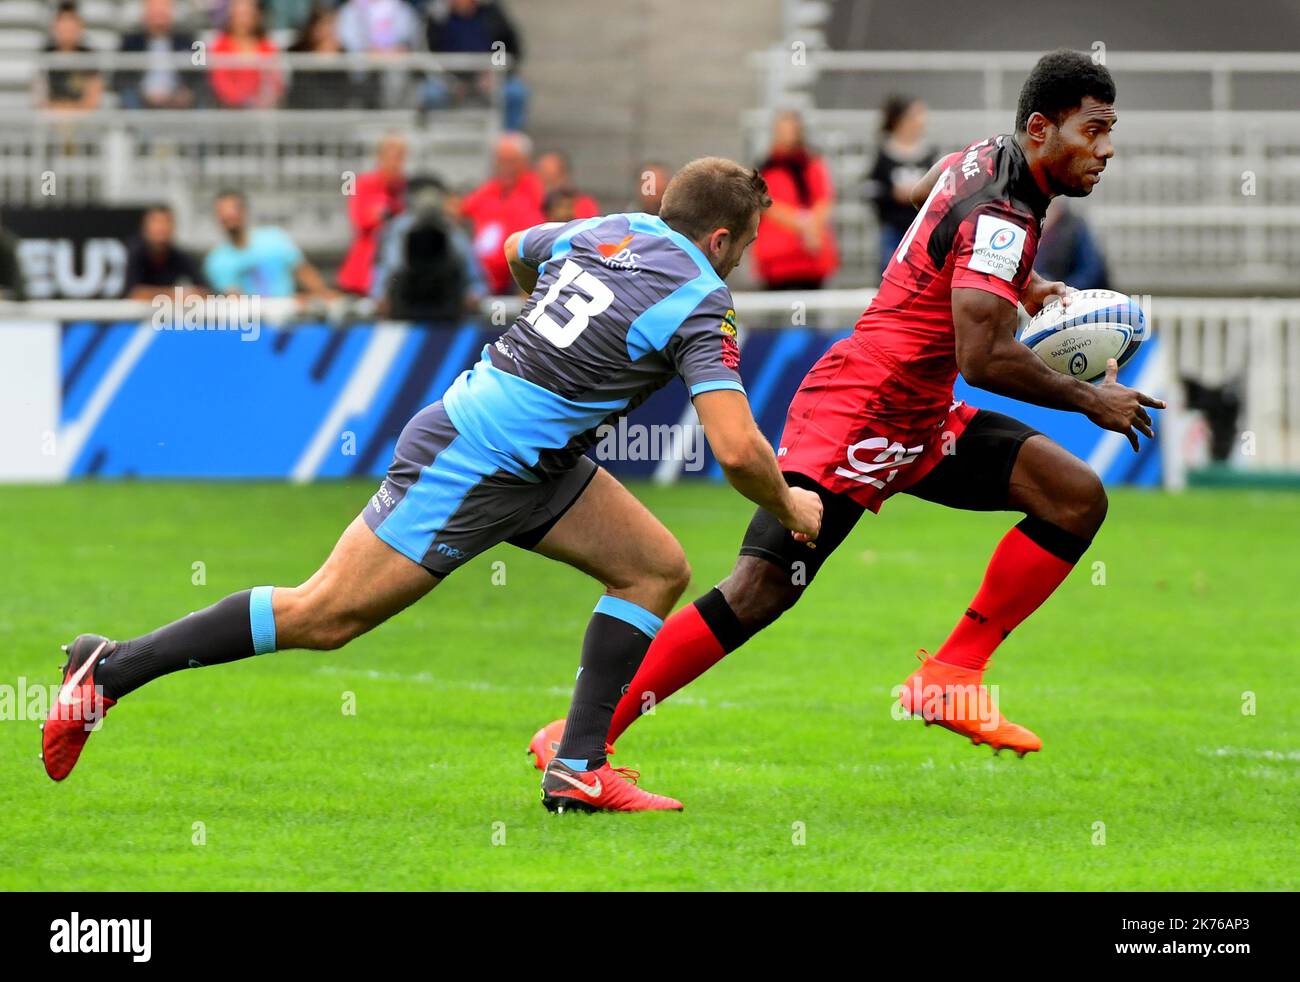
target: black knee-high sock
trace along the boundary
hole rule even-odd
[[[155,678],[183,669],[219,664],[239,660],[274,649],[274,623],[271,617],[270,588],[263,587],[233,594],[214,604],[143,636],[123,642],[95,670],[94,677],[106,697],[116,700]]]
[[[582,770],[596,769],[605,763],[606,738],[615,708],[632,679],[661,623],[660,619],[641,608],[622,601],[614,605],[607,596],[598,605],[585,634],[579,672],[565,729],[557,757]],[[608,609],[616,609],[615,616],[607,613]]]

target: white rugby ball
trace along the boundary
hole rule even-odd
[[[1045,306],[1022,330],[1019,337],[1043,362],[1056,371],[1090,382],[1096,381],[1104,376],[1108,359],[1115,358],[1121,367],[1134,355],[1148,336],[1148,326],[1139,304],[1130,296],[1110,290],[1092,289],[1072,292],[1068,306],[1056,300]]]

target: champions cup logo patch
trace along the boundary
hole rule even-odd
[[[990,242],[991,248],[995,250],[1002,250],[1008,248],[1015,240],[1015,231],[1008,229],[1003,229],[994,234]]]
[[[1020,262],[1026,237],[1024,228],[1003,219],[988,215],[978,215],[971,257],[968,262],[968,268],[995,276],[1009,282],[1014,281]]]
[[[720,327],[722,333],[733,338],[737,336],[736,316],[734,309],[729,308],[726,312],[722,320]]]

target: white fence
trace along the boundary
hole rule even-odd
[[[1187,459],[1188,415],[1183,405],[1181,379],[1191,379],[1211,387],[1231,386],[1240,398],[1239,437],[1229,462],[1247,472],[1300,472],[1300,302],[1262,299],[1234,300],[1175,297],[1142,298],[1161,346],[1160,393],[1172,405],[1164,420],[1166,483],[1178,488]],[[757,330],[779,330],[797,326],[850,329],[875,292],[866,289],[811,292],[734,293],[742,334]],[[150,303],[123,301],[45,301],[22,304],[0,302],[0,335],[16,325],[42,322],[150,320],[155,310]],[[262,300],[260,315],[266,325],[291,325],[296,319],[343,324],[366,318],[366,310],[345,302],[304,311],[294,300]],[[486,301],[482,314],[496,324],[504,324],[519,312],[519,299],[502,297]],[[10,364],[15,380],[22,380],[22,367]]]

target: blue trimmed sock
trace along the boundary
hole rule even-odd
[[[230,662],[275,650],[275,627],[271,607],[271,587],[259,587],[230,595],[207,608],[190,614],[149,634],[118,644],[113,652],[101,661],[94,674],[96,683],[102,685],[106,696],[116,700],[155,678],[180,670]]]
[[[606,762],[605,741],[616,706],[633,678],[654,636],[662,625],[662,619],[642,607],[622,599],[606,596],[597,603],[584,638],[580,667],[562,741],[556,757],[575,770],[596,770]]]

